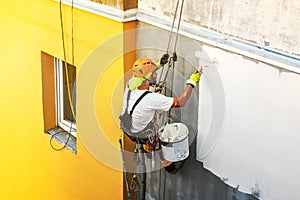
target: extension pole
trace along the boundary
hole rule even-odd
[[[128,200],[132,200],[130,191],[128,177],[126,167],[124,152],[122,148],[122,142],[121,138],[119,138],[120,148],[122,158],[123,166],[123,170],[125,181],[127,192]]]

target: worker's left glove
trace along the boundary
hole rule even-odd
[[[188,84],[192,85],[194,88],[196,85],[199,81],[201,76],[201,72],[197,71],[195,71],[186,82]]]
[[[163,55],[160,60],[160,65],[162,66],[166,64],[167,62],[168,64],[169,54],[168,55],[167,53]]]

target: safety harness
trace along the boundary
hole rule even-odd
[[[138,142],[142,144],[146,144],[147,141],[153,142],[153,135],[154,123],[151,119],[151,122],[142,130],[138,132],[133,132],[131,131],[132,125],[132,114],[135,108],[142,99],[145,96],[151,92],[147,90],[139,97],[133,106],[130,112],[128,114],[128,109],[129,101],[131,93],[131,90],[129,90],[127,96],[127,103],[125,111],[119,118],[120,118],[120,126],[124,133],[134,142]]]

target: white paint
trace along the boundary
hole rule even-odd
[[[272,67],[264,63],[246,59],[241,56],[206,46],[202,49],[210,58],[217,57],[219,62],[205,71],[200,87],[199,102],[199,130],[197,142],[197,159],[203,162],[205,167],[224,180],[228,184],[244,192],[249,193],[260,192],[260,199],[271,200],[277,199],[281,200],[298,200],[300,196],[297,189],[300,184],[300,150],[299,146],[300,140],[300,75],[287,72],[279,72],[278,68]],[[222,83],[224,94],[220,94],[220,85],[213,85],[213,80]],[[216,97],[224,96],[224,103],[216,101]],[[212,124],[221,126],[218,130]]]
[[[199,112],[198,123],[201,124],[201,128],[198,130],[202,133],[198,135],[198,141],[202,141],[202,143],[198,145],[198,152],[201,152],[196,156],[200,159],[202,159],[209,155],[219,140],[222,133],[224,123],[225,113],[225,97],[223,85],[221,78],[215,66],[218,63],[215,58],[213,54],[206,54],[212,48],[207,48],[207,46],[203,46],[203,51],[197,51],[195,54],[198,59],[199,57],[199,66],[205,65],[209,67],[203,69],[204,74],[202,76],[200,86],[200,91],[208,91],[206,92],[200,92],[199,105],[199,109],[202,112]],[[212,59],[208,56],[213,56]]]

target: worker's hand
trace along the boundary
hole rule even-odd
[[[198,70],[194,72],[187,81],[186,83],[189,84],[191,84],[194,88],[196,85],[199,81],[201,76],[201,72],[199,72]]]
[[[155,92],[161,92],[162,91],[164,87],[163,83],[160,83],[156,85],[154,93]]]
[[[160,65],[162,66],[166,64],[167,62],[168,64],[169,54],[168,55],[167,53],[163,55],[160,60]]]

